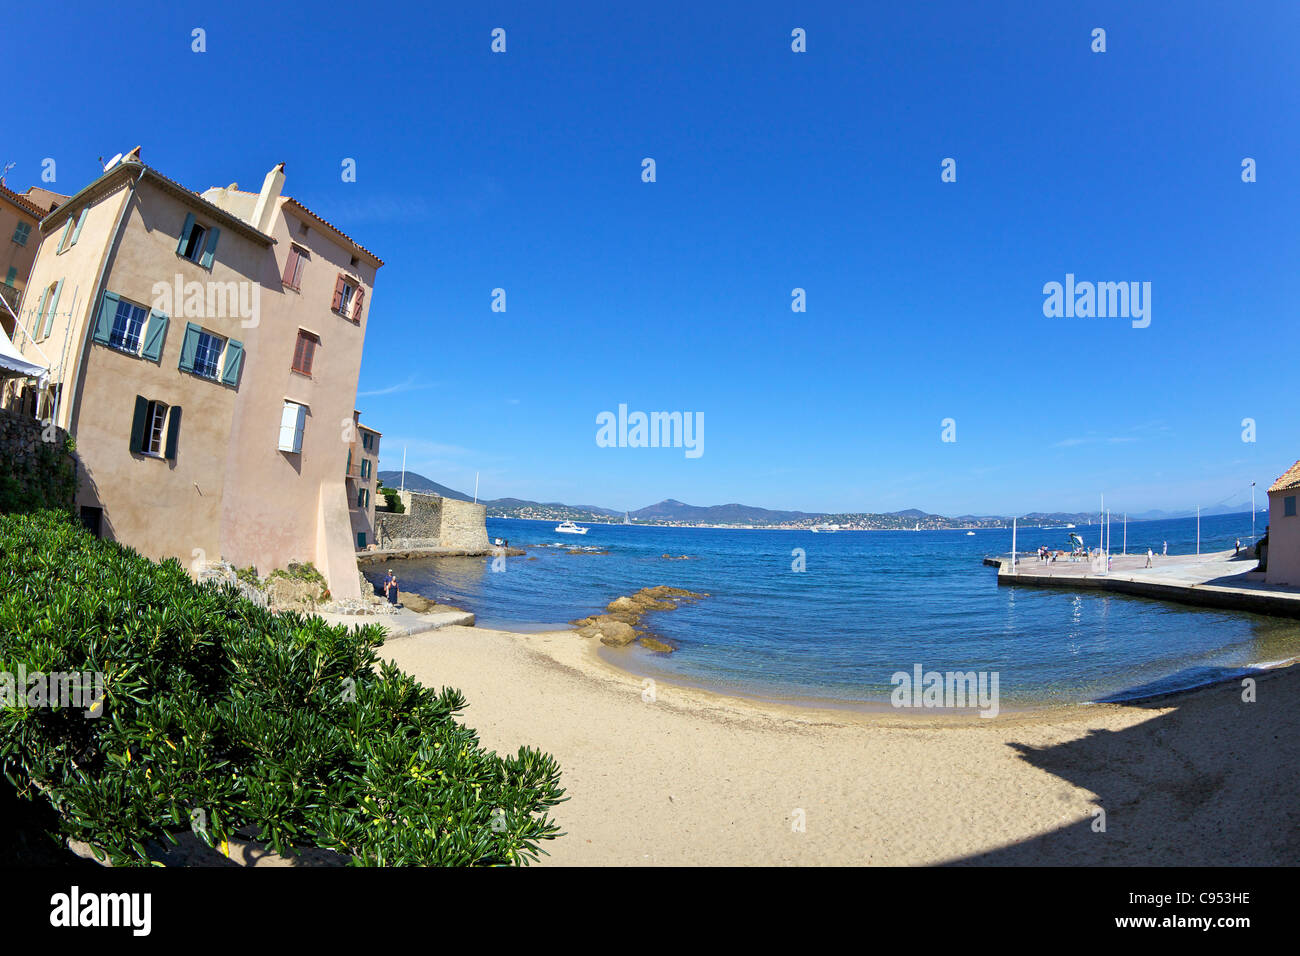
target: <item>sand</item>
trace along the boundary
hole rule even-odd
[[[750,701],[657,682],[653,701],[644,699],[643,680],[612,665],[573,631],[521,635],[472,627],[450,627],[387,642],[380,652],[429,686],[457,686],[470,702],[463,718],[490,748],[512,752],[525,743],[556,755],[569,800],[552,811],[566,835],[547,843],[543,865],[806,864],[932,865],[936,864],[1183,865],[1297,864],[1300,854],[1300,670],[1290,666],[1257,677],[1255,703],[1244,703],[1239,680],[1133,705],[1087,705],[986,718],[919,716],[919,712],[877,714]]]

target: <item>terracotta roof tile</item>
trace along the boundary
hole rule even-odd
[[[0,182],[0,195],[9,200],[22,209],[35,217],[38,221],[46,216],[46,212],[33,204],[25,197],[11,190]]]
[[[332,230],[345,240],[375,260],[380,267],[385,263],[375,254],[350,237],[339,228],[314,212],[292,197],[284,196],[284,200],[286,204],[291,206]]]
[[[1268,493],[1287,491],[1300,487],[1300,462],[1299,460],[1284,473],[1280,476],[1274,484],[1268,489]]]

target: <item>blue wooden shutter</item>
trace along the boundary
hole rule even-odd
[[[57,248],[57,252],[62,253],[68,246],[68,241],[70,233],[74,223],[70,216],[66,222],[65,227],[61,235]]]
[[[210,269],[212,268],[220,232],[218,228],[213,227],[208,231],[206,245],[200,263],[203,268]]]
[[[49,308],[44,326],[40,333],[42,339],[46,338],[51,333],[64,279],[60,279],[56,285],[54,295]]]
[[[175,461],[180,430],[182,408],[178,406],[172,406],[169,410],[169,417],[167,427],[167,434],[165,450],[165,458],[171,461]]]
[[[153,361],[160,361],[170,317],[165,314],[157,311],[151,311],[148,323],[142,355],[146,359]]]
[[[135,453],[143,452],[144,447],[149,403],[147,399],[142,396],[136,395],[130,441],[130,450]]]
[[[84,207],[81,212],[77,220],[69,245],[75,245],[78,239],[88,212],[88,207]]]
[[[190,234],[194,226],[194,214],[187,214],[177,247],[177,253],[183,255]]]
[[[117,294],[110,292],[105,292],[93,334],[93,340],[98,343],[107,345],[110,341],[113,324],[120,298]]]
[[[194,368],[201,328],[193,323],[187,323],[186,329],[183,341],[179,365],[182,370],[192,372]]]
[[[243,361],[244,354],[242,342],[235,340],[229,340],[226,347],[226,356],[221,382],[227,385],[236,386],[238,383]]]

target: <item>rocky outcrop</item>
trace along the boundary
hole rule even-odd
[[[641,627],[642,618],[647,612],[672,610],[687,602],[700,599],[709,595],[664,585],[642,589],[631,596],[620,596],[609,603],[604,614],[591,616],[571,622],[583,638],[599,638],[604,645],[615,647],[623,647],[635,642],[651,650],[668,653],[674,650],[673,646],[644,632]]]

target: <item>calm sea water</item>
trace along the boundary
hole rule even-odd
[[[832,533],[591,525],[587,536],[556,535],[553,523],[489,518],[488,534],[519,546],[561,543],[566,547],[529,547],[529,557],[509,557],[504,572],[492,572],[489,558],[465,558],[402,562],[395,570],[403,587],[476,612],[481,626],[531,631],[603,611],[608,601],[646,586],[668,584],[710,594],[706,600],[646,617],[647,625],[678,648],[669,656],[635,647],[607,652],[611,659],[635,671],[677,682],[774,699],[811,699],[849,703],[888,701],[892,674],[921,665],[926,670],[997,671],[1003,708],[1143,696],[1209,682],[1256,665],[1300,656],[1300,622],[1238,612],[1219,612],[1118,595],[996,586],[995,569],[981,565],[982,556],[1010,552],[1011,530]],[[1128,524],[1129,553],[1168,546],[1170,555],[1195,551],[1195,518]],[[1236,538],[1249,541],[1249,513],[1202,519],[1202,551],[1229,549]],[[1068,546],[1066,530],[1019,529],[1018,550]],[[1096,525],[1074,529],[1094,548],[1099,541]],[[568,555],[570,546],[597,546],[611,553]],[[806,572],[792,571],[795,548],[806,551]],[[1112,522],[1113,553],[1120,552],[1122,527]],[[664,560],[665,552],[691,560]]]

